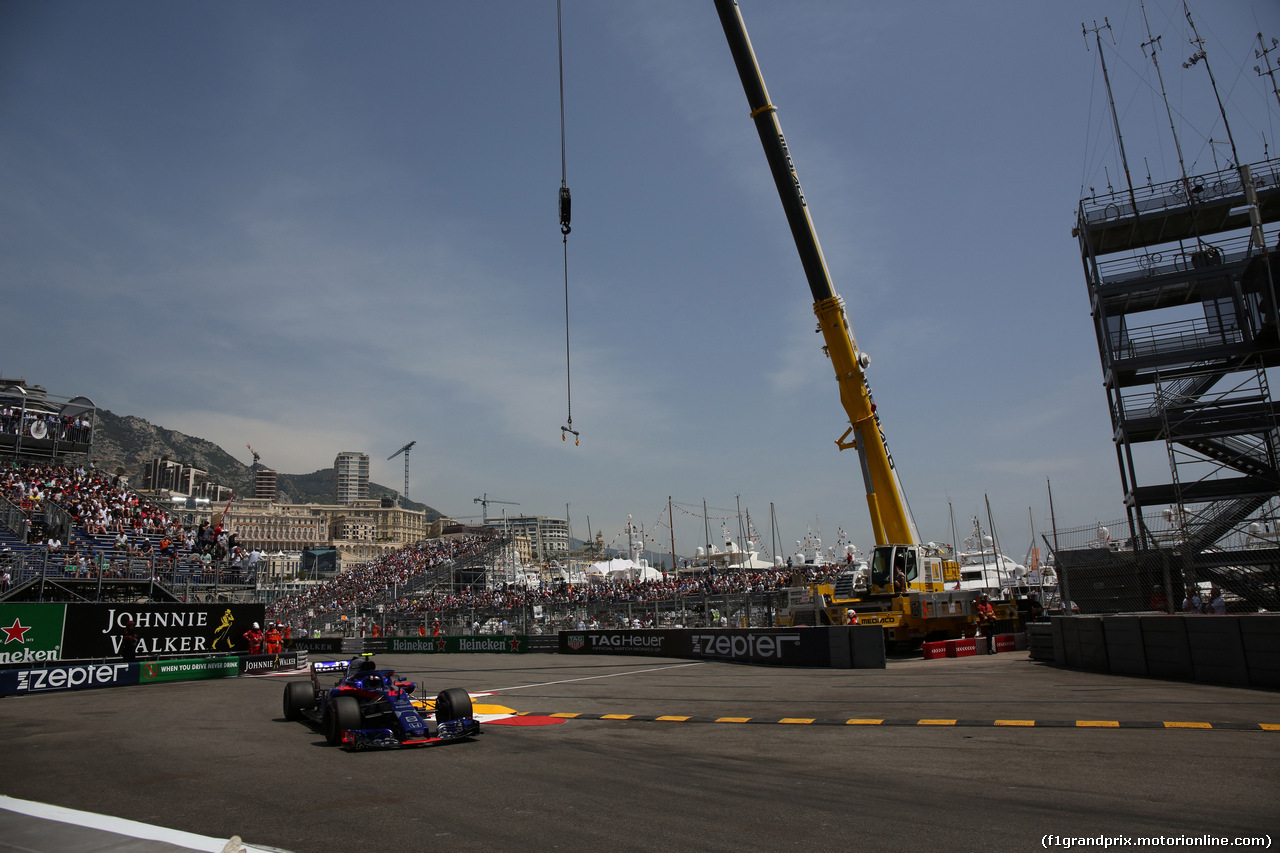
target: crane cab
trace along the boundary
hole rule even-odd
[[[904,595],[913,590],[918,591],[941,592],[945,587],[947,565],[935,550],[916,545],[882,545],[875,548],[872,556],[868,589],[870,594]],[[905,579],[902,590],[895,587],[895,578],[900,570]]]

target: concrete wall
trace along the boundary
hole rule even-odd
[[[1049,626],[1032,626],[1041,639],[1032,642],[1032,657],[1070,667],[1117,674],[1158,677],[1237,686],[1280,687],[1280,614],[1249,614],[1237,616],[1162,615],[1156,616],[1075,616],[1053,617]],[[1045,633],[1051,633],[1053,643],[1046,642]]]

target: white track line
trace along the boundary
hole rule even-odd
[[[0,795],[0,809],[6,810],[45,819],[109,832],[133,838],[165,842],[182,848],[209,853],[225,853],[229,850],[236,851],[279,851],[279,848],[255,846],[241,842],[232,845],[231,839],[218,839],[115,817],[98,814]]]
[[[579,678],[531,684],[502,688],[489,688],[490,692],[497,693],[504,691],[516,690],[537,687],[551,686],[560,684],[638,674],[692,666],[702,665],[702,661],[673,665],[654,668],[601,675],[590,676]]]

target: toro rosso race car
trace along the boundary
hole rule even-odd
[[[311,680],[286,683],[283,697],[284,717],[289,720],[306,720],[322,730],[329,743],[351,749],[427,746],[471,737],[480,733],[480,723],[473,718],[470,696],[463,688],[449,688],[438,694],[434,703],[412,697],[416,684],[398,677],[392,669],[380,669],[367,654],[348,661],[312,662]],[[322,686],[320,682],[334,676],[338,679],[332,686]],[[427,719],[433,711],[435,720]]]

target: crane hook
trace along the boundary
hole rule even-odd
[[[571,219],[571,196],[569,186],[562,184],[559,194],[560,228],[563,235],[567,236],[571,231],[570,221]]]

